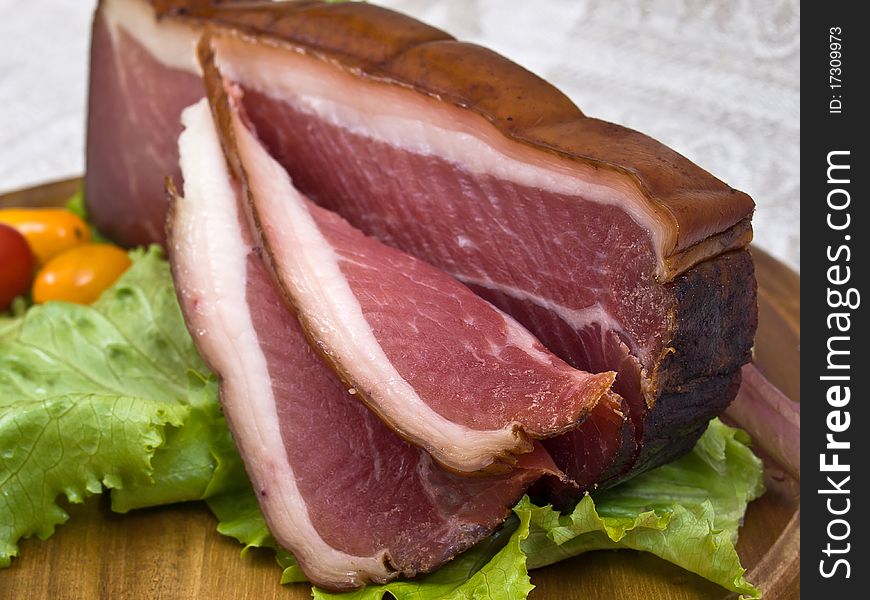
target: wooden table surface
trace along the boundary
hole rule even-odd
[[[24,540],[11,568],[0,570],[0,599],[125,599],[136,600],[217,599],[222,598],[303,600],[311,597],[308,585],[278,585],[280,571],[269,552],[252,551],[240,559],[240,544],[215,532],[215,520],[203,502],[135,511],[123,516],[110,512],[106,497],[93,497],[82,505],[69,505],[70,520],[47,541]],[[529,597],[535,600],[678,600],[725,599],[729,595],[721,588],[652,555],[631,551],[604,551],[585,554],[530,573],[536,587]],[[749,506],[737,549],[750,574],[749,579],[763,588],[766,600],[799,599],[799,485],[778,468],[766,468],[767,493]],[[755,248],[760,316],[755,359],[770,380],[794,400],[799,402],[800,277],[770,256]],[[0,196],[0,206],[57,205],[74,192],[79,182],[73,179]]]

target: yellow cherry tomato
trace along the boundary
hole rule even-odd
[[[56,208],[17,208],[0,210],[0,223],[8,224],[18,230],[27,240],[40,266],[53,257],[73,247],[90,242],[90,233],[87,224],[79,217],[66,209]]]
[[[32,295],[34,302],[41,303],[51,300],[59,300],[82,304],[88,304],[96,300],[103,291],[112,285],[131,264],[126,252],[118,247],[107,244],[87,244],[72,248],[52,258],[38,272],[32,288]]]

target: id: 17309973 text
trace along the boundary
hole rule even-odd
[[[828,62],[829,72],[829,86],[831,90],[831,98],[829,102],[828,109],[830,114],[841,114],[843,106],[843,43],[842,28],[838,26],[829,28],[829,58]]]

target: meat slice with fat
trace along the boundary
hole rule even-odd
[[[248,230],[237,185],[231,180],[207,104],[203,101],[184,112],[185,130],[179,141],[185,197],[175,197],[169,223],[170,258],[179,299],[189,330],[202,356],[221,378],[221,402],[270,530],[279,544],[292,552],[311,581],[331,589],[347,589],[432,570],[498,528],[526,488],[544,473],[556,473],[552,460],[541,446],[521,457],[511,473],[469,478],[447,472],[434,463],[427,453],[399,438],[349,393],[347,389],[307,343],[301,327],[273,285],[259,250]]]
[[[265,150],[239,114],[237,94],[228,95],[206,39],[201,47],[212,110],[218,115],[225,150],[247,197],[253,226],[279,287],[283,290],[312,343],[358,397],[405,439],[426,449],[441,465],[458,472],[508,470],[518,455],[533,450],[532,440],[552,437],[576,428],[612,385],[615,373],[589,374],[572,368],[547,350],[521,325],[442,271],[359,232],[340,217],[311,203],[295,189],[285,170]]]
[[[616,370],[615,387],[630,418],[608,470],[593,479],[606,484],[669,460],[691,448],[711,417],[721,412],[733,398],[740,383],[740,366],[749,360],[757,316],[755,280],[750,252],[752,201],[669,148],[637,132],[587,116],[554,87],[497,54],[370,3],[333,4],[315,1],[214,5],[195,0],[102,0],[95,18],[86,193],[93,218],[123,242],[139,242],[140,228],[158,229],[166,205],[158,193],[147,199],[126,180],[156,181],[166,175],[165,154],[150,152],[132,164],[123,162],[118,147],[157,148],[166,143],[164,128],[149,126],[150,107],[163,106],[159,119],[177,117],[176,100],[190,93],[196,40],[207,27],[217,36],[217,60],[224,73],[244,90],[244,107],[264,144],[290,174],[296,187],[312,201],[341,215],[361,231],[446,271],[525,325],[543,344],[573,366],[591,371]],[[604,431],[612,427],[593,414],[579,429],[558,438],[560,456],[586,452],[583,428]],[[124,73],[140,73],[152,91],[118,84]],[[124,134],[99,124],[113,114],[126,125]],[[589,475],[571,469],[582,461],[562,465],[579,482]],[[111,75],[99,75],[108,63]]]

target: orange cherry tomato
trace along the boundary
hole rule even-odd
[[[32,294],[34,302],[41,303],[51,300],[58,300],[82,304],[88,304],[96,300],[102,292],[113,284],[124,271],[130,266],[131,262],[125,251],[109,244],[87,244],[72,248],[54,257],[39,270],[33,285]]]
[[[34,257],[26,240],[20,232],[9,226],[0,223],[0,311],[6,311],[15,297],[26,293],[30,286],[35,265]]]
[[[53,257],[70,248],[90,242],[90,233],[87,224],[79,217],[66,209],[56,208],[17,208],[0,210],[0,223],[5,223],[15,228],[24,235],[30,245],[39,265],[43,265]]]

